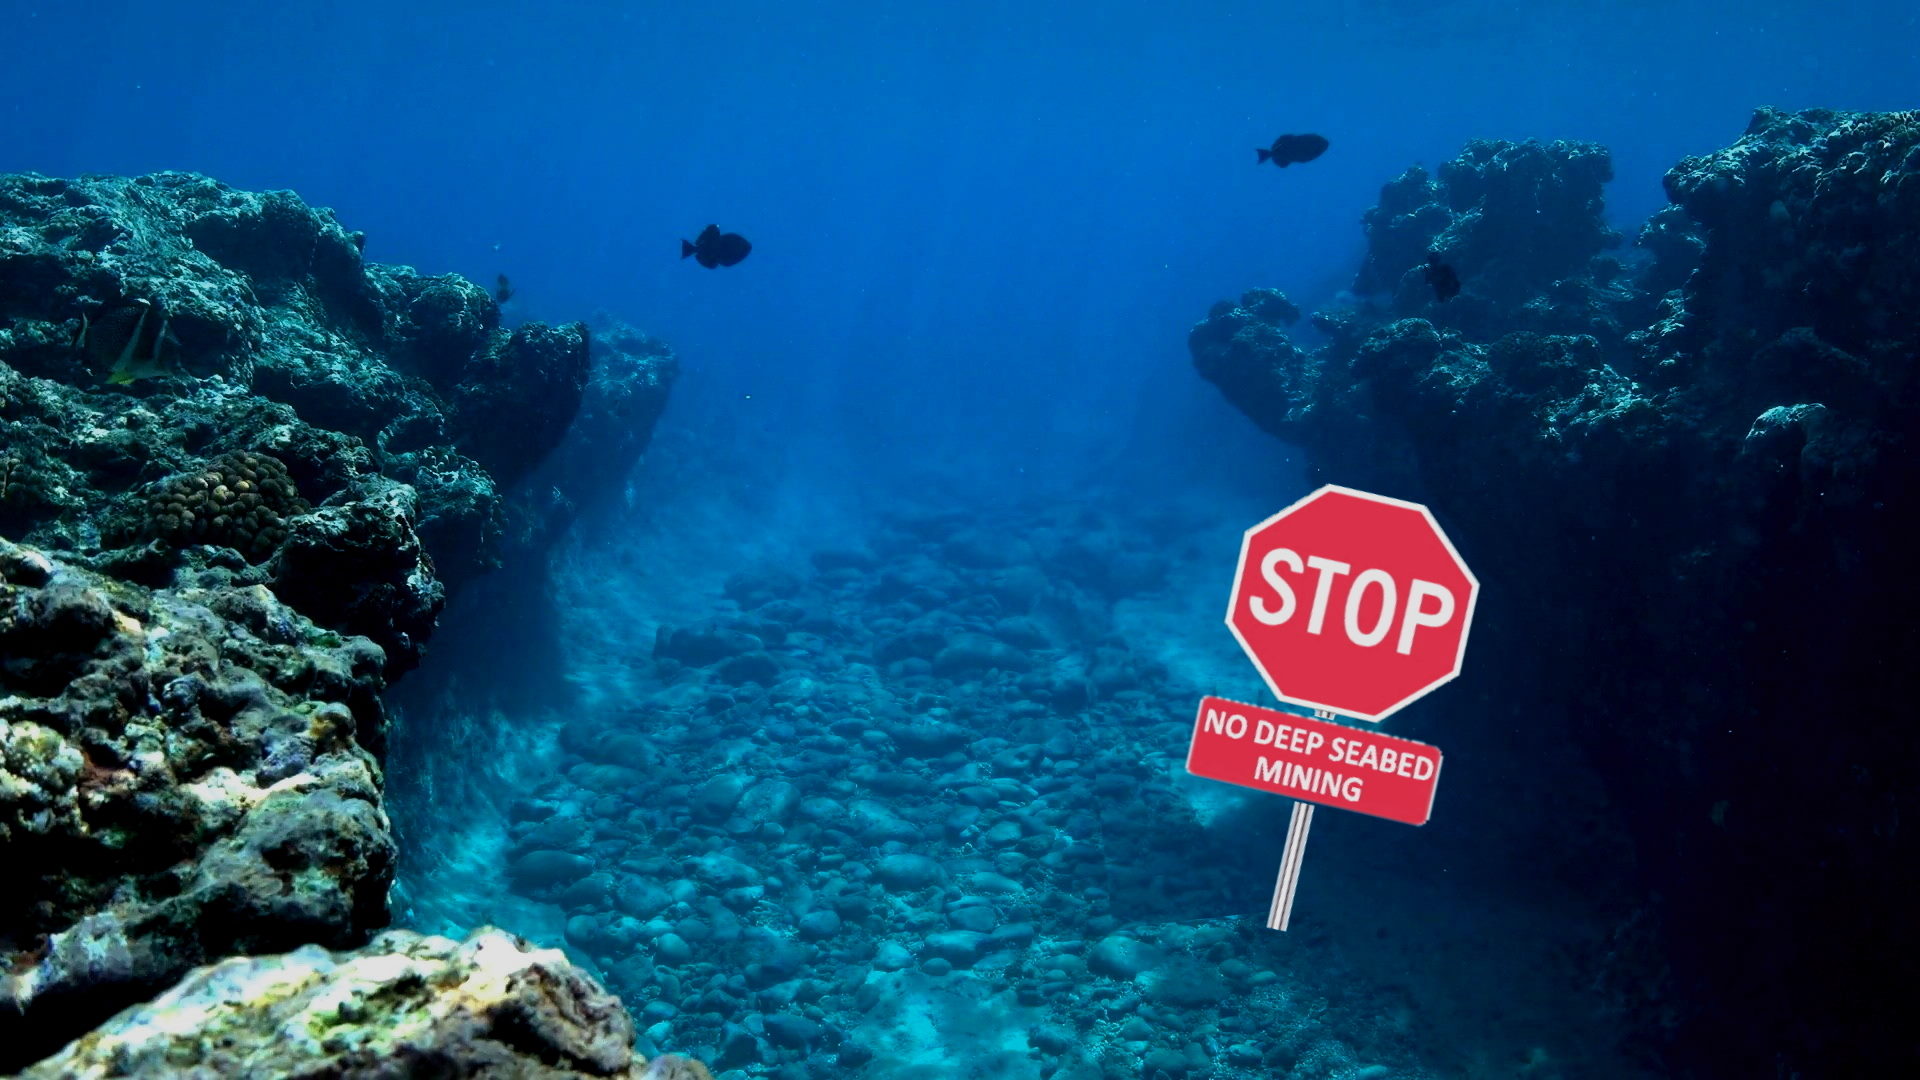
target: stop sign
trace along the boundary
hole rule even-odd
[[[1226,622],[1275,695],[1285,702],[1371,721],[1381,720],[1459,673],[1479,584],[1425,506],[1328,484],[1246,532]]]

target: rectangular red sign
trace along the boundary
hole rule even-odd
[[[1191,774],[1319,804],[1421,826],[1429,820],[1443,755],[1437,747],[1332,722],[1207,696],[1201,701],[1186,766]]]

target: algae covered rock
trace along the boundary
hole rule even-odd
[[[1474,140],[1432,175],[1417,165],[1383,188],[1379,204],[1363,217],[1369,249],[1353,288],[1357,293],[1392,293],[1400,314],[1418,310],[1433,298],[1418,273],[1428,251],[1440,253],[1467,283],[1467,293],[1515,305],[1560,278],[1582,274],[1592,257],[1621,241],[1603,222],[1602,186],[1613,177],[1608,149],[1588,142]]]
[[[549,462],[554,479],[580,502],[619,494],[625,477],[646,450],[649,434],[665,407],[680,366],[674,352],[665,342],[603,315],[591,326],[591,373],[575,424]]]
[[[414,527],[418,498],[417,490],[407,485],[388,482],[367,485],[365,497],[339,505],[325,506],[292,521],[273,580],[274,590],[288,603],[330,627],[371,638],[388,650],[390,669],[413,667],[445,602],[445,591]]]
[[[558,537],[571,507],[639,458],[675,373],[670,350],[630,331],[618,346],[590,352],[585,325],[503,327],[493,296],[462,278],[364,262],[361,236],[291,192],[247,193],[191,173],[136,177],[0,175],[0,1072],[25,1064],[198,965],[238,954],[357,946],[385,925],[395,850],[382,798],[386,682],[417,664],[451,590]],[[503,995],[499,1030],[546,1073],[512,1057],[418,1057],[468,1075],[619,1075],[631,1062],[562,1037],[565,1068],[521,1031],[534,1014]],[[174,1047],[145,1058],[122,1042],[101,1068],[276,1075],[272,1062],[183,1061]],[[557,473],[533,474],[565,439],[572,451]]]
[[[0,175],[0,535],[85,558],[108,572],[156,585],[201,547],[223,547],[258,565],[276,553],[302,503],[322,507],[384,497],[373,476],[414,487],[409,528],[427,548],[410,587],[370,591],[354,581],[351,632],[388,622],[396,633],[379,638],[397,670],[411,665],[439,604],[430,598],[499,565],[511,552],[551,543],[566,516],[537,529],[509,518],[550,518],[550,483],[512,490],[568,436],[597,367],[584,325],[503,327],[489,293],[459,278],[364,262],[361,236],[290,192],[247,193],[188,172],[138,177]],[[631,464],[645,444],[674,371],[663,348],[667,362],[624,363],[629,351],[600,351],[602,404],[575,462]],[[230,491],[219,506],[192,506],[199,477],[274,466],[260,455],[286,466],[293,490]],[[399,605],[385,614],[366,610],[382,596]]]
[[[1257,424],[1307,450],[1314,473],[1331,481],[1417,498],[1438,508],[1467,559],[1500,567],[1504,611],[1475,639],[1482,671],[1504,672],[1500,686],[1463,678],[1453,737],[1505,735],[1474,727],[1475,701],[1537,710],[1544,735],[1584,750],[1635,848],[1636,909],[1623,938],[1660,926],[1658,949],[1610,949],[1598,980],[1676,1075],[1880,1075],[1912,1070],[1900,999],[1858,990],[1897,981],[1917,944],[1911,905],[1920,841],[1894,824],[1920,815],[1920,797],[1896,763],[1919,755],[1905,657],[1920,649],[1920,583],[1910,559],[1920,540],[1920,363],[1920,114],[1761,110],[1731,147],[1682,161],[1665,178],[1671,202],[1640,235],[1645,265],[1633,274],[1609,260],[1597,200],[1606,158],[1577,144],[1472,148],[1434,178],[1420,171],[1389,184],[1368,223],[1369,256],[1356,290],[1397,291],[1391,301],[1314,317],[1329,344],[1308,352],[1244,305],[1220,304],[1189,338],[1196,368]],[[1429,248],[1455,261],[1467,288],[1445,306],[1428,302],[1398,269]],[[1770,859],[1788,849],[1818,874],[1779,875]],[[1539,207],[1539,232],[1521,229],[1530,205]]]
[[[382,652],[368,641],[323,631],[258,586],[152,590],[99,575],[0,539],[0,862],[7,870],[0,901],[0,1069],[23,1064],[199,963],[235,953],[280,950],[311,942],[349,948],[385,924],[394,853],[375,756],[384,735]]]
[[[1276,290],[1252,290],[1235,303],[1226,301],[1216,304],[1206,320],[1196,325],[1189,334],[1189,347],[1198,372],[1265,430],[1280,436],[1310,408],[1320,369],[1309,361],[1309,354],[1294,344],[1287,329],[1298,317],[1298,310]]]
[[[603,515],[627,506],[627,477],[641,460],[679,371],[678,359],[666,343],[602,313],[590,326],[588,375],[574,422],[552,454],[519,482],[518,493],[506,500],[505,525],[511,545],[540,548],[580,516]]]
[[[706,1075],[699,1063],[664,1055],[650,1065],[635,1054],[633,1024],[618,1000],[555,950],[538,948],[501,930],[482,927],[462,941],[389,930],[358,951],[334,952],[310,945],[281,955],[234,958],[199,968],[151,1002],[130,1008],[22,1074],[28,1080],[90,1080],[107,1077],[382,1077],[423,1075],[558,1080],[595,1077],[691,1080]]]
[[[1817,109],[1794,113],[1766,107],[1756,111],[1744,135],[1728,148],[1682,161],[1664,177],[1667,194],[1701,228],[1705,238],[1699,279],[1690,286],[1689,308],[1702,323],[1763,340],[1796,327],[1808,327],[1824,341],[1849,352],[1909,353],[1920,344],[1920,331],[1910,314],[1920,305],[1920,112],[1856,113]]]

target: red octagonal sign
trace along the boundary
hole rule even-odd
[[[1277,697],[1286,702],[1370,721],[1381,720],[1459,674],[1479,585],[1425,506],[1328,484],[1246,532],[1226,622]]]

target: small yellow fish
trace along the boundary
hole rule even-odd
[[[168,345],[179,346],[179,340],[171,331],[169,318],[162,312],[155,321],[156,306],[146,299],[135,299],[104,311],[97,320],[83,313],[74,344],[98,364],[112,363],[106,381],[113,385],[129,385],[137,380],[167,374],[167,366],[163,361],[163,349]]]

